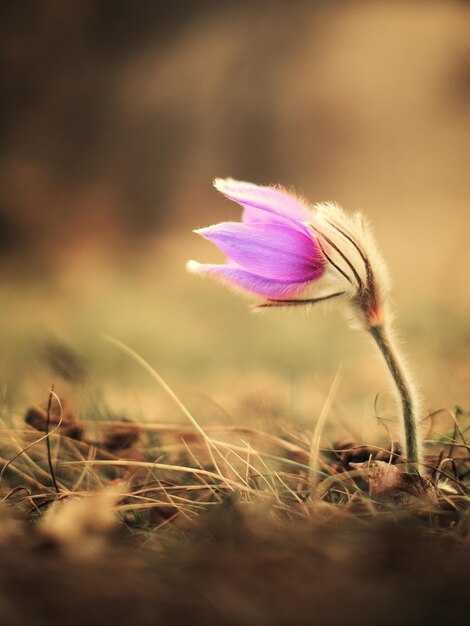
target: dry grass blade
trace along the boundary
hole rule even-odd
[[[310,450],[309,474],[310,488],[312,494],[314,494],[317,486],[319,472],[320,444],[322,433],[328,416],[331,410],[334,398],[338,389],[341,373],[341,365],[338,369],[334,379],[324,403],[316,424],[313,435]]]
[[[61,424],[63,417],[63,413],[62,406],[58,397],[54,392],[54,385],[51,385],[48,401],[46,415],[46,442],[47,456],[50,473],[53,485],[56,492],[60,495],[60,490],[56,479],[53,462],[52,461],[51,446],[49,434],[50,422],[50,416],[53,398],[54,396],[59,404],[61,414],[59,421]]]
[[[150,469],[155,469],[166,470],[172,472],[198,475],[207,477],[215,480],[219,480],[227,486],[231,486],[240,491],[250,493],[259,496],[259,492],[246,486],[246,485],[219,474],[219,473],[204,469],[160,463],[155,463],[140,461],[122,460],[105,460],[83,461],[68,461],[63,463],[68,465],[87,464],[98,466],[138,467]]]
[[[127,345],[110,335],[104,334],[105,339],[114,345],[129,356],[145,370],[160,386],[178,407],[205,441],[212,463],[222,478],[222,475],[213,455],[212,448],[214,444],[210,438],[195,419],[190,412],[167,383],[149,363]]]

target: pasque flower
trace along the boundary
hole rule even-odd
[[[203,264],[190,260],[187,267],[191,272],[212,276],[228,284],[261,297],[263,301],[259,306],[279,306],[315,303],[322,300],[345,296],[353,305],[353,309],[367,326],[378,323],[382,315],[375,272],[381,275],[381,292],[386,295],[387,275],[368,228],[359,214],[349,217],[338,207],[332,204],[318,204],[310,208],[304,201],[278,187],[263,187],[239,181],[216,179],[214,185],[223,194],[243,207],[242,222],[225,222],[194,231],[218,246],[227,256],[226,264]]]
[[[216,179],[213,184],[220,192],[243,207],[242,222],[225,222],[194,231],[218,246],[227,258],[225,264],[203,264],[190,260],[186,266],[190,272],[212,276],[232,286],[262,298],[258,306],[269,307],[309,305],[325,300],[342,299],[348,304],[355,320],[372,335],[385,359],[395,384],[403,414],[407,455],[410,466],[417,467],[420,460],[419,439],[417,433],[418,401],[412,381],[394,342],[388,310],[388,274],[369,227],[360,213],[348,215],[334,204],[324,203],[311,206],[282,188],[261,186],[229,179]]]
[[[237,287],[269,299],[292,298],[302,293],[324,274],[327,261],[309,225],[311,215],[305,206],[295,198],[274,187],[260,187],[247,183],[219,179],[213,184],[229,198],[241,204],[243,209],[242,223],[226,222],[194,231],[218,246],[228,257],[226,265],[199,264],[191,260],[187,266],[191,271],[212,275]]]

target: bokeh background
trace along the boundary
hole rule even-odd
[[[239,210],[211,188],[212,178],[230,176],[262,184],[284,183],[314,201],[335,200],[351,211],[360,207],[371,220],[393,276],[397,323],[422,391],[425,411],[469,403],[468,348],[470,184],[470,5],[466,2],[344,2],[179,0],[124,2],[84,0],[28,0],[2,4],[0,19],[1,111],[0,154],[0,375],[5,397],[14,410],[46,398],[49,384],[54,381],[59,393],[104,403],[117,414],[154,419],[178,419],[178,413],[140,368],[103,339],[103,332],[115,336],[146,358],[167,380],[201,420],[293,419],[308,424],[318,413],[341,363],[342,376],[335,404],[335,423],[359,431],[376,425],[376,414],[396,419],[385,372],[372,347],[333,310],[306,315],[296,312],[253,315],[245,302],[215,284],[185,274],[185,260],[217,261],[220,253],[190,232],[194,228],[239,217]]]

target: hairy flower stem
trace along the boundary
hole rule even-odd
[[[418,404],[413,385],[409,378],[403,365],[401,357],[390,335],[383,326],[379,325],[368,328],[371,334],[378,346],[386,362],[397,389],[401,402],[403,416],[405,435],[406,456],[409,470],[414,471],[419,471],[421,460],[421,454],[418,430],[418,419],[417,412]]]

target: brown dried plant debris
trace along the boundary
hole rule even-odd
[[[360,477],[366,484],[369,494],[375,498],[386,499],[396,503],[410,504],[419,500],[426,501],[430,504],[437,504],[438,499],[437,488],[428,478],[417,473],[409,473],[403,465],[396,465],[378,460],[371,460],[359,463],[349,463],[352,467],[360,470]]]
[[[50,431],[57,427],[60,434],[69,438],[82,441],[84,433],[84,428],[76,414],[76,411],[72,404],[65,400],[59,403],[55,401],[51,403],[49,414],[49,426],[48,423],[47,406],[31,407],[26,413],[24,420],[28,425],[37,430],[43,432]]]
[[[113,535],[117,533],[118,523],[115,508],[122,496],[122,489],[116,485],[97,492],[91,492],[84,496],[72,496],[56,500],[45,512],[38,524],[42,537],[52,545],[74,559],[96,560],[105,552]]]
[[[27,411],[24,420],[26,424],[41,432],[56,430],[60,435],[89,445],[118,456],[123,452],[127,458],[144,457],[135,453],[135,449],[141,442],[141,430],[140,426],[126,418],[107,423],[102,429],[99,437],[90,434],[86,424],[82,422],[74,405],[67,400],[62,400],[60,404],[56,401],[52,402],[49,413],[49,425],[48,423],[47,406],[32,407]],[[130,449],[134,449],[134,454],[129,456]]]
[[[109,452],[115,452],[128,450],[140,443],[141,435],[141,428],[136,424],[124,418],[123,420],[107,426],[104,432],[104,435],[101,441],[98,445]]]
[[[402,457],[402,448],[400,444],[395,442],[387,448],[382,448],[365,445],[359,445],[351,440],[340,440],[333,443],[330,451],[326,451],[326,455],[332,458],[334,467],[338,471],[346,471],[352,468],[354,463],[363,463],[367,461],[379,461],[387,463],[394,464],[400,461]]]

